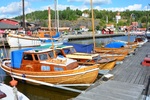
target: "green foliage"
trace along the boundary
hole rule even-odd
[[[150,14],[150,12],[148,11],[133,11],[125,10],[127,11],[120,12],[121,17],[121,21],[120,19],[117,25],[118,26],[130,25],[131,21],[136,21],[142,23],[147,23],[145,22],[150,21],[150,18],[148,14]],[[108,19],[108,24],[112,24],[116,25],[116,14],[118,13],[117,11],[113,12],[114,11],[100,10],[95,9],[93,10],[94,14],[94,18],[96,19],[100,19],[99,25],[96,26],[96,29],[101,29],[105,27],[107,23],[106,24],[107,17]],[[61,10],[57,13],[59,13],[59,20],[65,20],[74,21],[81,17],[82,15],[82,13],[86,13],[89,14],[90,19],[91,17],[91,10],[88,9],[83,11],[79,10],[80,9],[73,10],[69,7],[68,6],[65,10]],[[35,21],[41,22],[43,26],[47,26],[48,14],[48,10],[43,10],[45,11],[37,11],[30,13],[26,14],[26,20],[30,22],[37,22]],[[51,19],[55,19],[56,12],[53,10],[51,10]],[[19,17],[15,17],[15,19],[20,20],[22,19],[22,16],[17,16]],[[131,14],[134,14],[134,17],[131,17]],[[142,24],[140,26],[139,24],[139,28],[141,26],[142,28]]]

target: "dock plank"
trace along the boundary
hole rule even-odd
[[[83,93],[76,98],[79,98],[74,100],[80,100],[80,96],[82,99],[83,97],[87,97],[94,100],[137,100],[139,97],[144,88],[144,86],[142,85],[138,85],[122,82],[115,81],[111,80],[108,81],[92,89],[91,90],[84,93]]]
[[[114,76],[113,80],[110,80],[105,83],[105,82],[100,84],[101,80],[101,79],[96,82],[92,87],[88,88],[88,91],[79,95],[77,100],[81,99],[80,98],[80,97],[85,98],[87,98],[95,100],[139,100],[140,97],[142,97],[142,95],[146,95],[144,91],[148,83],[148,81],[150,74],[150,67],[145,67],[141,65],[141,63],[146,55],[149,53],[150,53],[150,43],[148,42],[143,45],[143,46],[139,48],[135,51],[135,55],[129,56],[124,59],[122,64],[117,64],[114,68],[113,70],[109,71],[109,73],[114,75]],[[148,95],[150,95],[150,91],[148,91]],[[149,88],[150,90],[150,87],[148,87]],[[113,83],[114,81],[114,85]]]

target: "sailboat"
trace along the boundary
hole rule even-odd
[[[58,44],[58,38],[60,37],[60,33],[57,33],[56,35],[56,31],[50,30],[46,31],[39,31],[36,36],[30,36],[26,34],[16,34],[10,33],[7,35],[7,39],[6,37],[9,47],[14,48],[29,47],[42,46],[40,45],[52,44],[52,42],[50,38],[54,38],[53,39],[54,44],[58,45],[62,43],[62,42],[61,40]],[[26,27],[25,23],[25,19],[24,16],[25,18],[24,11],[24,0],[22,0],[23,12],[23,28],[25,32]],[[50,15],[50,8],[48,11]],[[51,37],[50,35],[51,33]],[[50,31],[52,32],[49,32]],[[57,42],[54,42],[55,41]]]
[[[124,60],[124,58],[128,55],[129,51],[128,50],[120,49],[112,48],[114,49],[110,48],[100,47],[96,47],[95,41],[95,37],[94,24],[94,20],[93,9],[92,0],[91,0],[91,4],[92,18],[92,31],[93,29],[92,33],[93,35],[94,49],[93,48],[94,53],[96,53],[101,54],[99,55],[103,58],[113,58],[117,59],[117,63],[123,62],[121,61]]]

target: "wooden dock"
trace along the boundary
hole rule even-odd
[[[120,64],[116,65],[114,69],[110,71],[109,70],[109,74],[113,74],[114,75],[113,79],[106,81],[102,81],[102,78],[95,82],[95,84],[87,89],[84,93],[82,93],[72,100],[146,100],[145,97],[146,98],[147,96],[150,100],[149,96],[150,98],[150,87],[148,87],[148,83],[150,75],[150,67],[145,67],[141,65],[141,63],[146,55],[146,54],[150,53],[150,42],[148,42],[145,44],[137,50],[135,51],[135,55],[131,56],[129,56],[124,60],[122,64]]]

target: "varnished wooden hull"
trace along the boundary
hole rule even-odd
[[[96,79],[98,74],[98,69],[99,71],[98,65],[87,66],[87,67],[71,70],[50,72],[47,71],[43,72],[39,72],[25,71],[18,69],[14,69],[10,67],[6,66],[8,65],[3,63],[1,66],[2,69],[6,72],[10,74],[11,73],[15,74],[14,75],[22,77],[23,75],[27,78],[35,80],[49,83],[54,84],[89,84],[93,83]]]
[[[119,54],[128,55],[129,53],[127,50],[118,48],[105,48],[97,47],[93,50],[97,53],[101,53],[110,54]]]
[[[104,54],[100,54],[102,58],[106,58],[111,59],[113,58],[117,60],[115,61],[123,61],[124,60],[126,56],[124,55],[120,55],[116,56],[118,55],[115,55],[111,54],[113,55],[109,54],[111,55]]]
[[[100,70],[111,70],[115,67],[116,61],[111,61],[113,62],[104,63],[99,65]]]
[[[84,62],[77,62],[80,64],[88,65],[92,65],[96,63],[98,64],[99,69],[106,69],[110,70],[114,68],[112,67],[114,67],[116,63],[116,59],[114,58],[102,58],[102,59],[96,62],[94,61],[87,62],[83,61]]]

